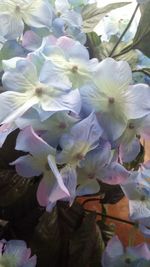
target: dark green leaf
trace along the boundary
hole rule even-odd
[[[16,200],[24,194],[25,194],[29,186],[30,181],[31,180],[20,177],[14,170],[0,170],[0,207],[6,207],[13,204]]]
[[[70,256],[69,263],[68,267],[88,267],[86,266],[95,267],[99,267],[100,265],[102,248],[102,244],[103,242],[99,231],[97,231],[96,222],[95,223],[96,217],[94,213],[90,213],[84,217],[83,221],[80,227],[74,232],[70,241]],[[95,252],[96,252],[96,257],[93,257]]]
[[[95,27],[104,16],[109,12],[114,9],[116,9],[124,6],[130,3],[128,2],[121,2],[117,3],[113,3],[100,8],[97,8],[97,4],[90,4],[84,7],[82,11],[83,23],[84,32],[89,33],[87,32],[92,32]]]
[[[45,212],[41,218],[36,228],[35,229],[31,243],[32,251],[38,255],[38,263],[37,267],[44,267],[42,266],[51,267],[68,267],[69,255],[69,241],[74,232],[80,227],[84,215],[84,211],[80,204],[74,203],[69,209],[68,203],[62,202],[58,202],[56,206],[51,213]]]
[[[134,38],[132,47],[136,49],[138,49],[142,51],[145,55],[150,57],[150,23],[150,3],[146,3],[148,4],[143,5],[143,9],[141,14],[141,18],[138,26],[137,31]]]
[[[146,75],[150,77],[150,68],[141,68],[143,69],[138,69],[136,70],[135,68],[134,72],[141,72]]]
[[[45,212],[40,219],[40,220],[34,232],[33,238],[30,245],[32,249],[33,252],[37,255],[38,255],[37,267],[44,267],[42,266],[50,267],[54,267],[59,266],[61,250],[61,240],[59,224],[57,207],[50,213]]]

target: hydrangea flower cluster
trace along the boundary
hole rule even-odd
[[[138,82],[134,83],[131,66],[127,61],[113,58],[109,56],[101,60],[89,53],[87,36],[83,26],[84,18],[83,14],[86,7],[90,7],[89,1],[55,0],[1,0],[0,5],[0,72],[2,84],[0,96],[0,146],[2,147],[9,134],[19,129],[15,149],[25,154],[9,164],[15,167],[18,174],[28,179],[42,176],[37,190],[37,199],[39,204],[50,213],[58,200],[66,201],[71,206],[77,196],[100,193],[100,182],[112,185],[120,185],[124,193],[129,200],[130,216],[131,220],[139,223],[139,227],[145,236],[150,236],[150,163],[141,164],[138,170],[127,169],[125,165],[136,159],[141,149],[140,137],[150,139],[150,90],[149,83]],[[102,260],[104,267],[126,266],[123,262],[133,261],[136,266],[145,266],[150,258],[149,248],[144,244],[134,248],[127,248],[125,253],[119,240],[115,236],[108,244]],[[29,267],[35,267],[36,257],[30,257],[30,252],[23,241],[9,241],[1,240],[0,245],[1,249],[0,266]],[[148,66],[150,60],[140,52],[136,51],[138,60],[136,64],[137,68]],[[109,42],[114,34],[120,37],[120,32],[106,29],[104,41]],[[9,263],[12,254],[13,262]],[[139,5],[145,1],[138,1]]]

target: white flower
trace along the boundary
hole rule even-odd
[[[90,113],[93,109],[96,113],[98,119],[106,134],[110,141],[113,141],[120,137],[127,125],[128,119],[134,119],[141,118],[150,113],[149,98],[150,100],[150,91],[148,86],[144,84],[140,84],[132,85],[132,73],[130,68],[127,62],[123,61],[116,61],[111,58],[107,58],[99,63],[95,76],[93,79],[94,83],[88,84],[84,86],[80,90],[83,102],[83,109],[86,113]]]
[[[47,72],[45,67],[43,66],[38,76],[37,68],[30,60],[26,59],[21,59],[16,62],[16,67],[14,68],[7,69],[2,78],[4,88],[8,91],[0,94],[0,120],[1,124],[13,123],[17,118],[22,116],[26,111],[33,107],[39,114],[41,120],[44,120],[57,111],[66,110],[72,111],[76,113],[80,112],[80,95],[78,89],[71,91],[70,84],[66,84],[66,82],[61,81],[61,84],[57,79],[57,77],[49,77],[49,75],[46,75]],[[43,67],[45,72],[43,74]],[[50,67],[47,65],[48,69]]]
[[[0,29],[1,35],[7,38],[8,39],[15,39],[20,36],[23,32],[24,28],[24,23],[25,23],[30,26],[37,28],[46,27],[50,27],[52,18],[52,12],[50,8],[50,7],[45,0],[1,0],[0,3]]]

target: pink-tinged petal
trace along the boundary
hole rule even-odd
[[[34,32],[30,30],[28,31],[26,31],[23,36],[22,41],[22,46],[28,50],[31,51],[33,51],[39,48],[42,42],[42,38],[41,38]]]
[[[20,132],[17,138],[16,145],[15,149],[17,150],[21,150],[26,152],[30,152],[33,156],[38,156],[42,157],[43,156],[41,155],[46,156],[49,154],[55,154],[55,150],[51,147],[40,137],[35,133],[31,126],[28,126],[21,131]]]
[[[59,171],[56,164],[55,157],[51,155],[48,155],[47,160],[48,158],[48,163],[50,167],[56,178],[58,185],[58,186],[60,189],[62,193],[60,193],[64,195],[64,197],[69,197],[70,195],[70,194],[68,190],[64,184],[62,176]],[[55,200],[55,193],[53,197],[54,197]],[[59,189],[58,191],[58,196],[59,194]],[[56,197],[57,199],[57,196]]]
[[[109,165],[105,167],[107,168],[102,169],[101,172],[100,176],[102,181],[105,183],[111,184],[112,185],[121,184],[125,182],[129,176],[130,174],[130,172],[126,170],[123,166],[116,162],[113,162]]]
[[[127,248],[127,252],[131,253],[131,254],[136,256],[138,258],[143,258],[147,260],[150,260],[150,251],[147,244],[145,243],[141,243],[143,244],[140,244],[134,247],[129,247]]]
[[[87,60],[89,60],[89,55],[88,51],[85,46],[84,46],[79,42],[65,36],[61,37],[57,40],[57,45],[61,48],[62,48],[67,57],[80,58]]]
[[[41,165],[40,167],[40,162],[37,162],[31,155],[28,155],[20,157],[19,158],[10,164],[11,165],[15,165],[17,173],[22,176],[28,178],[34,177],[35,176],[39,176],[42,172]]]
[[[37,197],[38,203],[42,206],[46,207],[49,203],[49,197],[53,187],[56,182],[56,180],[53,174],[52,175],[45,173],[45,175],[42,180],[41,180],[39,185],[38,188],[37,193]]]
[[[16,129],[19,128],[14,124],[16,123],[7,123],[9,124],[4,124],[1,126],[0,127],[0,148],[1,148],[5,141],[8,135]]]

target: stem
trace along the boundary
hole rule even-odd
[[[127,26],[121,35],[116,44],[110,53],[109,56],[110,57],[113,55],[116,49],[120,43],[122,39],[128,30],[131,25],[131,24],[133,21],[137,11],[139,7],[139,4],[137,4],[135,9]]]
[[[113,216],[107,215],[103,213],[96,212],[94,211],[96,214],[96,215],[104,217],[117,221],[132,225],[136,225],[136,224],[130,221],[129,221],[119,218]],[[94,212],[92,210],[84,209],[86,212]]]
[[[82,205],[83,207],[86,203],[94,201],[99,201],[100,203],[100,198],[91,198],[89,199],[85,199],[87,200],[83,201]]]

